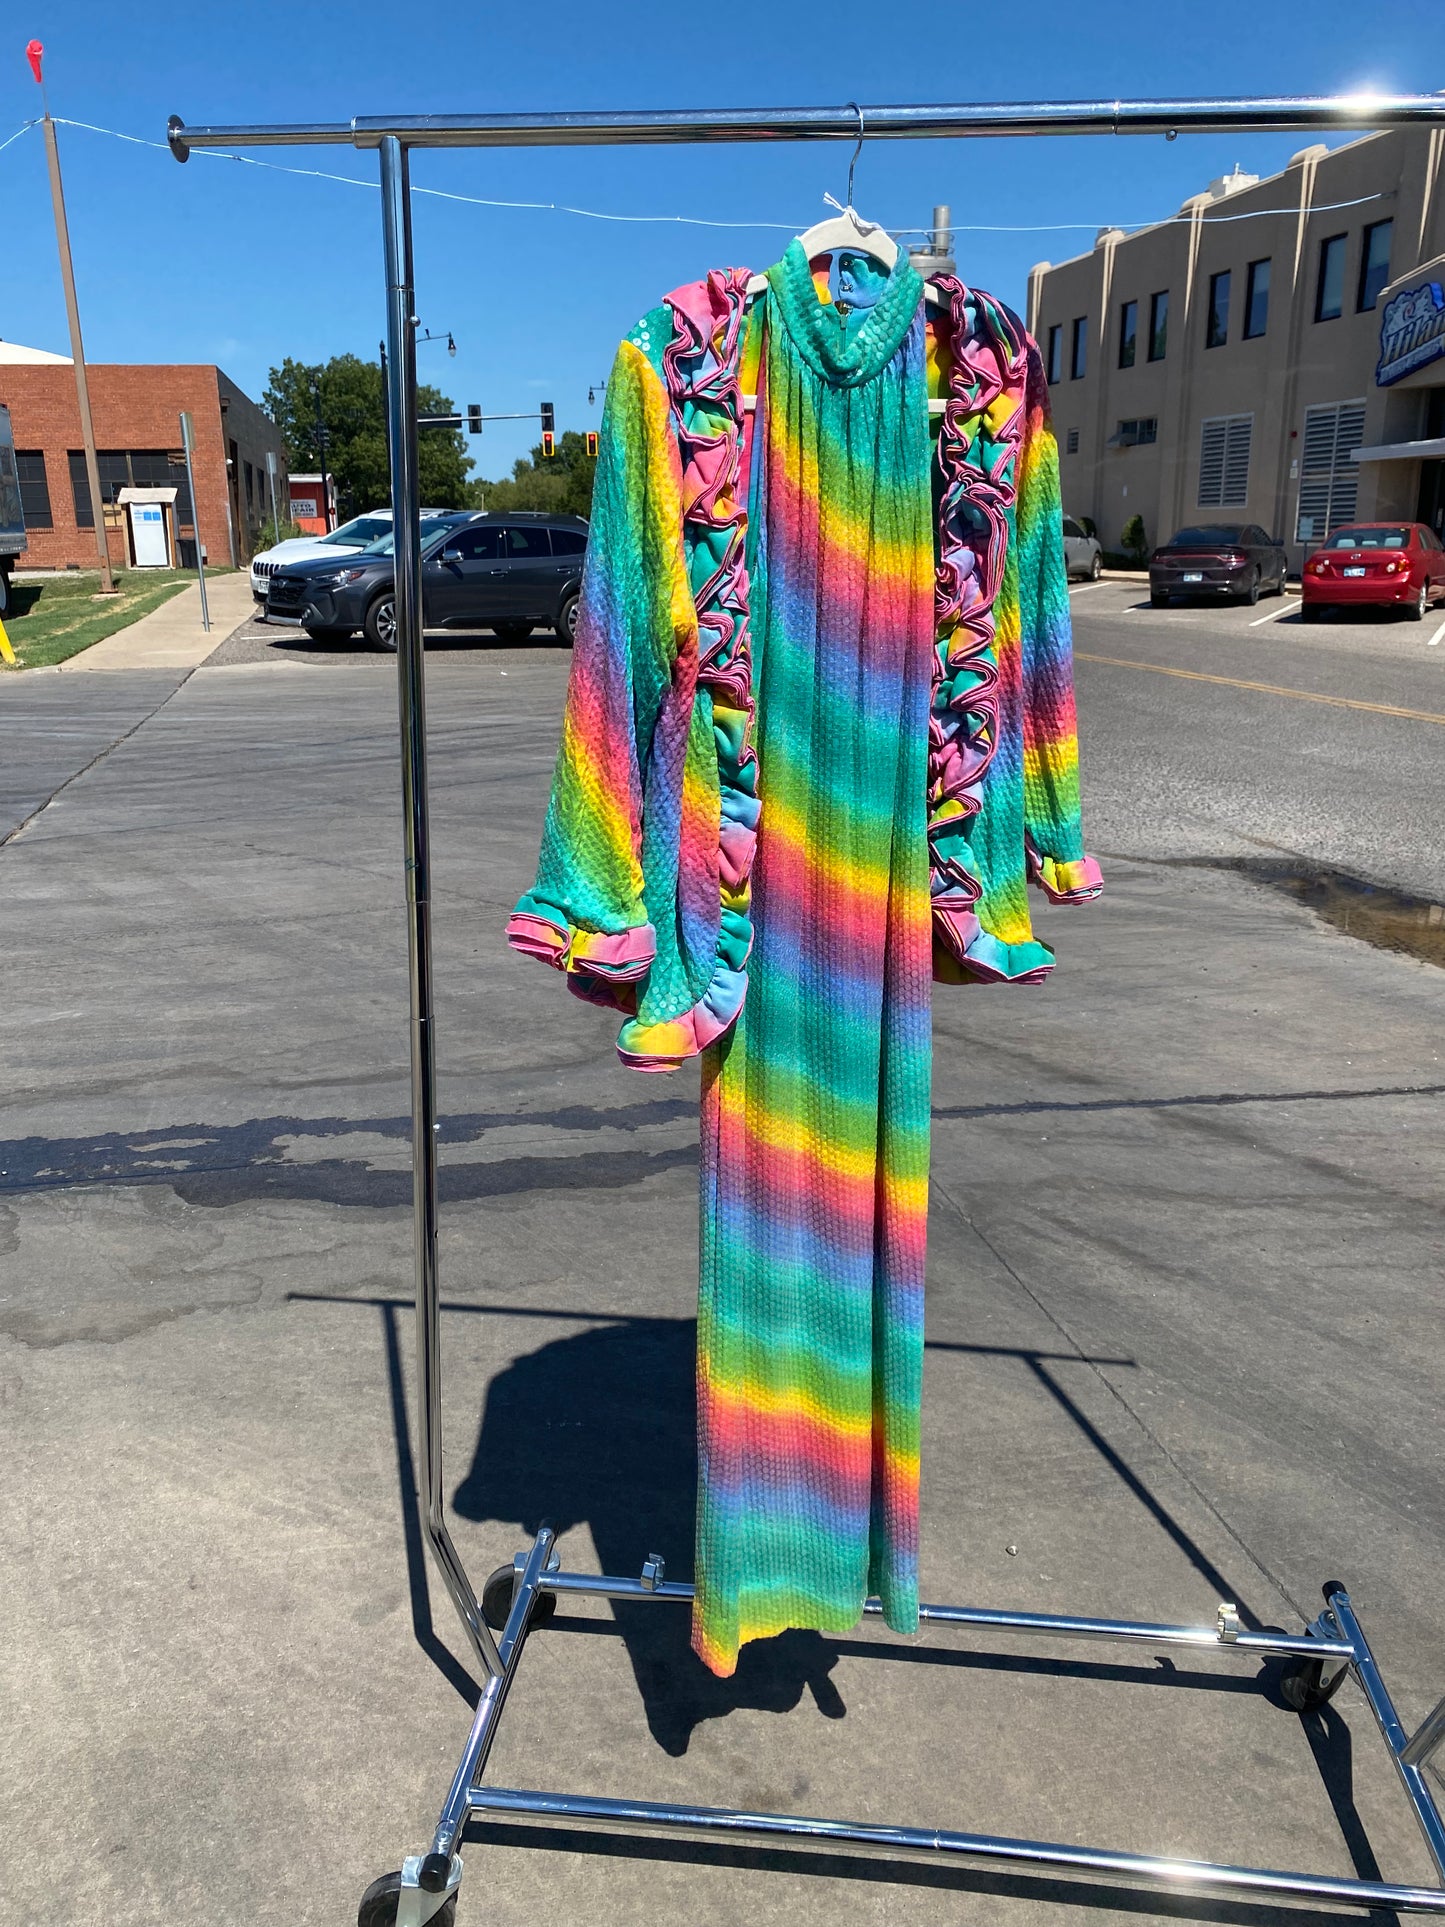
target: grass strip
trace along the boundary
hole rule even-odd
[[[54,666],[123,629],[168,601],[197,578],[192,570],[131,570],[114,576],[119,594],[101,598],[99,572],[66,572],[44,580],[12,581],[5,625],[17,658],[16,669]]]

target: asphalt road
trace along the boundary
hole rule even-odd
[[[1109,581],[1072,591],[1089,836],[1100,850],[1158,860],[1187,858],[1258,859],[1294,854],[1350,876],[1445,901],[1445,608],[1420,625],[1373,613],[1304,626],[1295,596],[1245,606],[1152,608],[1133,583]]]
[[[322,645],[310,638],[299,624],[271,620],[259,614],[236,629],[208,659],[211,666],[234,666],[247,663],[292,663],[340,669],[377,668],[395,661],[373,649],[359,633],[345,642]],[[506,647],[489,630],[438,630],[429,632],[427,642],[428,655],[438,660],[482,662]],[[550,629],[539,623],[528,646],[531,652],[565,647]]]
[[[407,1028],[393,664],[224,661],[180,679],[23,676],[0,684],[0,767],[17,769],[0,834],[6,996],[0,1000],[0,1698],[18,1742],[0,1750],[0,1923],[151,1927],[159,1920],[344,1924],[367,1880],[427,1843],[470,1718],[463,1641],[425,1565],[411,1496]],[[1045,988],[938,993],[924,1453],[923,1593],[934,1600],[1208,1623],[1226,1597],[1256,1624],[1308,1621],[1326,1577],[1347,1581],[1409,1724],[1445,1689],[1445,1506],[1440,1502],[1445,972],[1345,934],[1235,862],[1314,860],[1417,892],[1438,891],[1438,723],[1385,712],[1445,713],[1432,627],[1250,625],[1261,611],[1131,613],[1127,586],[1076,594],[1087,815],[1109,879],[1098,905],[1039,913],[1061,967]],[[566,677],[563,651],[454,646],[430,654],[448,1505],[458,1547],[478,1582],[548,1516],[570,1565],[633,1573],[653,1550],[690,1572],[696,1077],[638,1079],[616,1065],[608,1020],[503,945],[500,926],[534,859]],[[682,1614],[652,1605],[587,1608],[530,1645],[491,1772],[499,1783],[943,1826],[1373,1877],[1428,1878],[1420,1842],[1353,1684],[1309,1722],[1276,1705],[1272,1674],[1244,1661],[967,1638],[793,1637],[753,1648],[727,1685],[690,1660]],[[1080,1927],[1185,1917],[1270,1927],[1302,1916],[1183,1900],[1163,1914],[1117,1888],[830,1861],[789,1873],[765,1858],[504,1837],[469,1842],[459,1926],[610,1920],[837,1927]]]
[[[1445,894],[1445,737],[1445,607],[1419,625],[1374,612],[1304,626],[1296,595],[1264,600],[1258,606],[1181,604],[1157,612],[1136,582],[1112,578],[1072,589],[1090,837],[1100,850],[1158,860],[1212,858],[1240,862],[1296,856],[1350,877],[1429,897]],[[297,625],[254,620],[243,625],[212,655],[210,666],[287,662],[369,676],[392,668],[361,640],[317,648]],[[483,670],[509,653],[489,632],[432,632],[428,660]],[[525,655],[561,648],[551,633],[539,627]]]

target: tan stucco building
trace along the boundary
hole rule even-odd
[[[1090,254],[1056,265],[1040,264],[1029,275],[1028,319],[1048,367],[1066,513],[1092,518],[1106,549],[1118,549],[1124,523],[1140,513],[1151,546],[1189,521],[1254,522],[1285,538],[1294,569],[1331,528],[1351,519],[1397,516],[1445,525],[1445,133],[1412,128],[1367,136],[1332,151],[1315,144],[1295,155],[1283,172],[1263,180],[1237,171],[1186,202],[1177,218],[1134,233],[1102,229]]]

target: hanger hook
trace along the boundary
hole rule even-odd
[[[857,161],[863,145],[866,133],[863,110],[855,100],[847,103],[857,115],[858,127],[856,144],[849,165],[847,187],[847,205],[849,210],[853,209],[854,173]]]

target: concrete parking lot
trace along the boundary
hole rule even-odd
[[[366,1882],[427,1842],[470,1717],[465,1647],[441,1588],[429,1586],[411,1492],[407,1028],[393,663],[354,652],[324,660],[242,632],[193,674],[15,678],[0,689],[0,866],[6,901],[0,1156],[0,1559],[7,1622],[0,1667],[13,1742],[0,1753],[0,1923],[349,1923]],[[1445,892],[1445,646],[1433,623],[1300,626],[1295,607],[1153,612],[1133,582],[1075,592],[1086,811],[1109,885],[1098,905],[1038,915],[1061,966],[1043,989],[938,990],[922,1547],[926,1598],[1204,1622],[1227,1597],[1256,1625],[1308,1621],[1326,1578],[1346,1580],[1408,1723],[1445,1691],[1445,1512],[1440,1492],[1444,972],[1428,958]],[[535,857],[568,660],[542,637],[526,650],[455,640],[429,653],[442,1100],[443,1324],[451,1529],[477,1583],[547,1517],[571,1564],[634,1572],[652,1551],[690,1573],[696,1076],[639,1079],[616,1064],[609,1021],[504,946],[501,924]],[[953,1827],[1373,1877],[1429,1879],[1425,1854],[1354,1685],[1307,1720],[1283,1709],[1268,1667],[963,1637],[793,1636],[749,1650],[734,1682],[716,1682],[688,1655],[683,1615],[651,1605],[570,1612],[530,1644],[491,1773],[499,1783]],[[507,1833],[468,1841],[460,1926],[606,1920],[1014,1927],[1175,1918],[1270,1923],[1302,1915],[960,1871]]]

